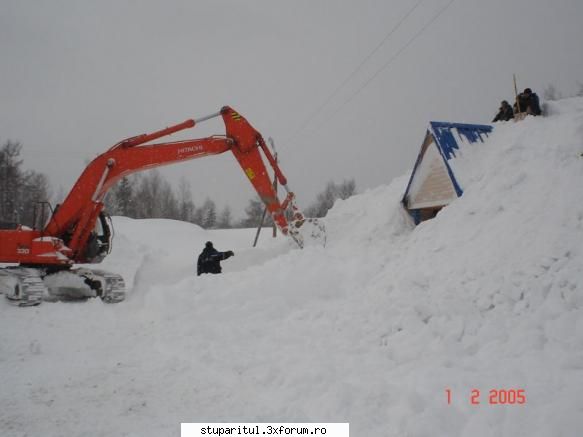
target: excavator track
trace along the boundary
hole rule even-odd
[[[126,292],[125,287],[125,283],[122,276],[114,273],[101,270],[97,270],[82,268],[73,270],[74,273],[84,278],[91,288],[96,291],[96,296],[100,297],[105,303],[117,303],[125,300]]]
[[[21,267],[7,267],[0,270],[0,294],[4,294],[9,301],[14,304],[22,307],[39,305],[48,293],[48,291],[42,280],[41,273],[38,269]]]
[[[124,279],[119,275],[101,270],[93,270],[84,268],[62,271],[46,275],[43,269],[20,267],[7,267],[0,270],[0,294],[4,294],[11,303],[22,307],[40,305],[42,301],[81,300],[93,297],[100,297],[105,303],[117,303],[124,300],[126,295]]]

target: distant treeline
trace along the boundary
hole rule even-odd
[[[243,219],[235,220],[231,209],[228,205],[220,209],[212,199],[208,198],[199,205],[195,204],[189,185],[185,178],[179,181],[178,187],[173,187],[156,169],[122,178],[108,193],[105,200],[106,211],[111,215],[119,215],[134,218],[162,218],[179,220],[194,223],[206,229],[223,229],[241,227],[257,227],[263,215],[264,205],[258,198],[250,199],[244,211],[245,215]],[[32,228],[35,204],[49,201],[52,196],[52,192],[48,179],[44,174],[22,168],[23,161],[20,157],[22,146],[19,142],[7,141],[0,150],[0,222],[24,224]],[[356,185],[353,178],[339,183],[329,182],[323,191],[317,195],[316,199],[304,212],[309,217],[324,217],[337,199],[345,199],[356,193]],[[268,216],[264,224],[268,227],[272,222]],[[60,193],[58,201],[62,201],[65,195]],[[37,213],[37,221],[42,217]]]
[[[19,142],[7,141],[0,150],[0,221],[4,224],[17,223],[33,227],[35,205],[39,202],[48,200],[51,196],[51,191],[48,179],[44,174],[29,170],[23,170],[20,155],[22,147]]]
[[[577,86],[578,88],[575,94],[563,94],[555,85],[551,83],[546,86],[543,91],[543,98],[548,101],[560,100],[564,97],[572,97],[576,96],[583,97],[583,83],[578,81]]]

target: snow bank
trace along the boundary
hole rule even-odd
[[[96,300],[83,304],[57,303],[22,310],[0,302],[0,430],[2,435],[178,435],[179,422],[246,421],[350,422],[353,436],[576,436],[583,427],[580,407],[583,390],[583,190],[583,99],[571,99],[552,104],[548,118],[529,118],[520,123],[501,123],[483,146],[472,150],[473,171],[464,179],[464,195],[439,213],[435,219],[414,228],[399,204],[408,176],[336,204],[326,219],[329,245],[298,250],[285,239],[272,239],[264,231],[259,248],[250,248],[255,230],[205,231],[192,225],[172,221],[115,219],[117,233],[113,253],[101,267],[122,273],[132,290],[126,302],[108,306]],[[223,263],[225,275],[195,277],[195,257],[209,239],[221,250],[233,249],[237,255]],[[527,401],[522,405],[489,405],[490,389],[524,389]],[[480,389],[480,405],[470,404],[472,389]],[[451,404],[447,403],[446,389],[452,390]]]

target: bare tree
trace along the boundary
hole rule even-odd
[[[36,202],[48,202],[50,195],[50,185],[47,177],[43,174],[30,170],[25,171],[21,169],[22,161],[20,155],[22,147],[19,142],[7,141],[0,149],[0,221],[27,225],[32,227],[36,224],[34,216]]]
[[[157,170],[151,170],[143,177],[140,180],[135,199],[137,218],[165,218],[178,219],[178,205],[172,188],[168,181],[163,178]]]
[[[38,204],[48,202],[51,196],[51,191],[48,179],[44,174],[29,170],[24,173],[22,180],[22,185],[20,189],[20,195],[18,212],[19,212],[18,222],[36,228],[44,226],[47,223],[43,223],[49,218],[48,210],[44,216],[40,212],[43,207]]]
[[[350,180],[345,180],[341,183],[337,184],[332,181],[328,182],[325,189],[317,195],[316,201],[307,208],[305,212],[308,217],[324,217],[338,199],[347,199],[356,193],[356,184],[353,178]]]
[[[246,217],[240,221],[240,227],[257,227],[261,221],[264,212],[265,206],[261,200],[254,198],[255,199],[250,199],[248,205],[245,209]],[[271,218],[270,214],[267,214],[264,222],[264,226],[272,226],[273,222]]]
[[[558,100],[562,98],[561,94],[553,84],[549,84],[544,90],[543,92],[543,96],[545,100],[550,101]]]
[[[22,146],[19,142],[7,141],[0,150],[0,221],[9,222],[15,222],[18,214],[19,200],[18,196],[22,182],[22,173],[20,167],[23,161],[19,159]]]

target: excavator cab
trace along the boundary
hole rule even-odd
[[[99,216],[94,229],[90,234],[87,244],[84,256],[88,263],[99,263],[111,252],[112,244],[113,227],[111,219],[109,215],[102,211]]]

